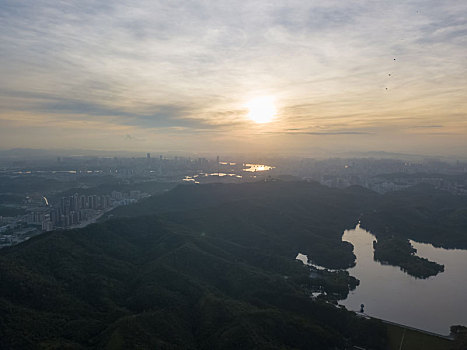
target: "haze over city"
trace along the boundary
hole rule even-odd
[[[467,32],[467,0],[352,0],[256,0],[246,1],[170,0],[99,1],[89,0],[0,0],[0,349],[45,349],[300,350],[467,350]]]
[[[0,1],[0,148],[80,149],[146,151],[170,151],[275,152],[313,156],[319,153],[382,151],[414,154],[462,157],[467,146],[467,81],[467,3],[462,1],[353,1],[294,1],[282,2],[260,1],[173,1],[169,2],[127,1],[100,2],[88,1],[6,1]]]

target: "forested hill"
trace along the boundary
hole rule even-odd
[[[239,244],[294,258],[300,252],[312,256],[316,263],[332,268],[345,268],[354,265],[354,258],[351,245],[341,241],[342,232],[346,229],[355,227],[364,203],[376,195],[360,188],[351,188],[343,191],[322,186],[316,183],[300,182],[260,182],[241,184],[214,184],[198,186],[188,185],[178,187],[164,195],[152,197],[133,206],[118,208],[111,213],[115,216],[126,217],[157,214],[210,236],[231,240]]]
[[[228,235],[246,244],[261,245],[264,249],[271,248],[268,244],[280,244],[282,249],[290,248],[289,255],[299,250],[312,257],[314,262],[330,268],[341,268],[353,265],[353,255],[346,244],[341,242],[341,235],[344,229],[354,227],[359,217],[362,226],[374,233],[380,242],[376,259],[401,267],[405,272],[422,279],[443,271],[443,266],[418,258],[407,239],[430,243],[447,248],[467,248],[467,197],[457,196],[423,185],[413,187],[406,190],[381,195],[357,186],[341,190],[328,188],[313,182],[287,182],[273,181],[238,185],[215,184],[199,186],[193,185],[180,186],[161,196],[155,196],[134,206],[116,209],[112,215],[125,217],[157,213],[178,221],[184,220],[192,226],[201,230],[214,231],[218,234]],[[259,237],[258,227],[269,234],[276,234],[276,240],[270,242]]]
[[[367,210],[362,218],[362,226],[371,230],[378,238],[393,236],[408,238],[446,248],[454,248],[467,249],[467,196],[457,196],[444,191],[439,191],[428,185],[418,185],[403,191],[390,192],[382,196],[377,197],[377,201],[373,205],[373,210]]]
[[[312,205],[314,209],[318,208],[320,203],[348,209],[352,206],[357,211],[366,204],[373,204],[367,198],[377,198],[376,193],[358,186],[353,186],[343,190],[326,187],[314,182],[300,181],[296,182],[274,181],[237,184],[227,184],[215,183],[202,185],[184,184],[178,186],[162,195],[151,197],[129,207],[120,207],[112,211],[114,215],[123,217],[149,215],[159,212],[181,211],[204,208],[211,208],[227,202],[235,202],[256,203],[267,206],[279,207],[281,201],[302,203],[308,205]]]
[[[354,264],[353,246],[340,240],[343,230],[354,226],[359,219],[381,239],[398,236],[402,242],[415,233],[401,230],[415,211],[426,213],[413,221],[413,228],[422,227],[426,216],[442,213],[459,234],[445,237],[462,243],[466,236],[462,234],[464,200],[428,189],[421,189],[382,196],[358,187],[338,190],[306,182],[272,182],[235,185],[180,186],[167,193],[115,211],[113,219],[78,230],[50,232],[0,252],[0,348],[11,349],[57,348],[162,349],[340,349],[355,345],[376,349],[385,348],[385,333],[383,325],[361,319],[322,300],[312,301],[308,294],[317,288],[327,291],[329,296],[343,296],[357,282],[345,272],[324,274],[310,280],[308,268],[294,259],[298,252],[309,255],[316,263],[329,267],[345,268]],[[386,218],[393,220],[389,229],[381,224]],[[435,237],[418,232],[427,242]],[[391,207],[391,202],[407,211]]]
[[[135,349],[344,349],[354,344],[369,346],[374,349],[385,349],[385,329],[378,322],[361,319],[346,311],[324,302],[311,300],[308,294],[309,274],[307,268],[287,253],[289,247],[280,254],[236,241],[211,232],[200,231],[195,227],[153,216],[118,219],[76,230],[51,232],[0,252],[0,349]],[[268,239],[276,252],[280,251],[275,241],[278,234],[271,234]],[[333,288],[333,282],[327,287],[326,281],[319,279],[325,288]],[[258,227],[258,238],[267,233]],[[191,222],[188,215],[183,221]]]
[[[381,195],[354,185],[345,189],[332,189],[313,182],[272,182],[237,184],[181,185],[161,196],[154,196],[131,207],[119,207],[111,213],[115,216],[122,217],[149,215],[159,213],[216,208],[227,203],[232,206],[247,208],[251,206],[261,207],[267,210],[292,211],[297,210],[301,214],[308,209],[311,216],[316,215],[320,222],[332,221],[346,228],[349,224],[348,220],[341,221],[341,215],[355,215],[349,222],[355,222],[360,219],[363,227],[369,230],[379,238],[395,236],[433,244],[440,247],[467,249],[467,196],[457,196],[444,191],[437,190],[429,185],[418,185],[402,191],[391,192]],[[331,220],[335,214],[337,220]]]

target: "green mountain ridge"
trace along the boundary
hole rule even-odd
[[[369,332],[382,332],[377,324],[356,320],[352,314],[329,305],[311,302],[296,281],[307,277],[306,269],[296,261],[277,258],[276,264],[268,268],[258,267],[249,262],[263,259],[274,260],[255,250],[242,249],[236,245],[222,240],[199,236],[154,218],[121,219],[74,231],[53,232],[31,240],[25,244],[2,251],[0,262],[1,276],[0,302],[2,330],[1,348],[138,348],[197,349],[230,348],[330,348],[341,347],[350,341],[352,327],[362,327]],[[274,271],[277,265],[281,265],[281,274]],[[288,272],[289,279],[284,278],[283,272]]]
[[[327,291],[329,300],[344,297],[358,282],[345,271],[323,274],[311,280],[308,268],[294,258],[298,252],[306,254],[319,264],[328,267],[345,268],[354,264],[355,258],[350,244],[341,241],[342,231],[355,226],[359,217],[380,239],[389,235],[381,223],[385,216],[380,216],[384,209],[391,215],[391,196],[382,196],[358,187],[338,190],[306,182],[263,182],[254,184],[226,185],[179,186],[167,193],[112,211],[113,219],[76,230],[50,232],[33,238],[17,246],[0,250],[0,348],[11,349],[154,349],[344,349],[354,345],[383,350],[386,345],[385,327],[377,321],[362,319],[323,300],[312,301],[309,294],[316,289]],[[429,205],[417,210],[446,213],[456,219],[447,224],[462,230],[464,201],[447,196],[443,201],[436,201],[437,193],[418,193],[402,192],[396,203],[411,208],[425,196],[434,196]],[[407,240],[406,231],[396,229],[409,219],[402,214],[399,222],[392,223],[391,230]],[[425,223],[416,221],[412,227],[421,227]],[[456,235],[456,240],[463,242],[466,236]],[[435,239],[427,234],[426,241]]]

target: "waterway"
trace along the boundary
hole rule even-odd
[[[467,250],[449,250],[411,241],[412,245],[417,249],[417,255],[444,265],[445,271],[427,279],[417,279],[401,271],[399,267],[381,264],[373,260],[373,242],[376,238],[369,232],[358,226],[354,229],[345,231],[341,240],[351,242],[354,247],[354,252],[357,258],[355,267],[348,269],[349,273],[360,280],[360,284],[346,299],[338,302],[350,310],[356,311],[360,310],[360,304],[365,304],[365,313],[371,316],[440,334],[448,335],[450,326],[456,324],[467,325]]]
[[[241,163],[237,165],[237,163],[219,162],[219,165],[222,165],[224,168],[230,166],[232,167],[227,169],[230,172],[219,172],[209,173],[201,172],[192,176],[186,176],[181,180],[185,182],[190,182],[198,184],[204,180],[214,176],[215,179],[224,178],[229,178],[242,179],[246,177],[256,178],[256,173],[264,173],[275,168],[276,167],[262,164],[243,164]]]

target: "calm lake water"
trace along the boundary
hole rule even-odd
[[[202,181],[210,177],[213,177],[217,179],[222,178],[234,178],[241,179],[245,177],[245,172],[249,173],[253,173],[248,176],[251,178],[256,178],[256,174],[255,176],[254,173],[258,173],[266,172],[275,168],[276,167],[262,164],[245,164],[241,163],[237,165],[237,163],[223,162],[219,162],[220,165],[224,166],[233,166],[235,167],[227,170],[231,171],[227,173],[223,172],[207,173],[202,172],[191,176],[186,176],[181,180],[187,182],[192,182],[198,184]]]
[[[270,170],[275,168],[275,167],[262,164],[244,164],[245,167],[247,167],[243,169],[243,171],[252,172],[261,172]]]
[[[365,313],[372,316],[437,333],[447,335],[451,325],[458,324],[467,325],[467,250],[449,250],[411,241],[412,245],[417,249],[417,255],[444,265],[445,271],[425,280],[412,277],[402,271],[398,267],[383,265],[373,260],[373,242],[376,238],[369,232],[358,226],[354,229],[345,231],[341,240],[351,242],[354,247],[354,252],[357,258],[355,267],[348,269],[349,273],[360,280],[360,285],[349,294],[348,298],[339,302],[349,310],[359,311],[361,303],[365,304]]]

